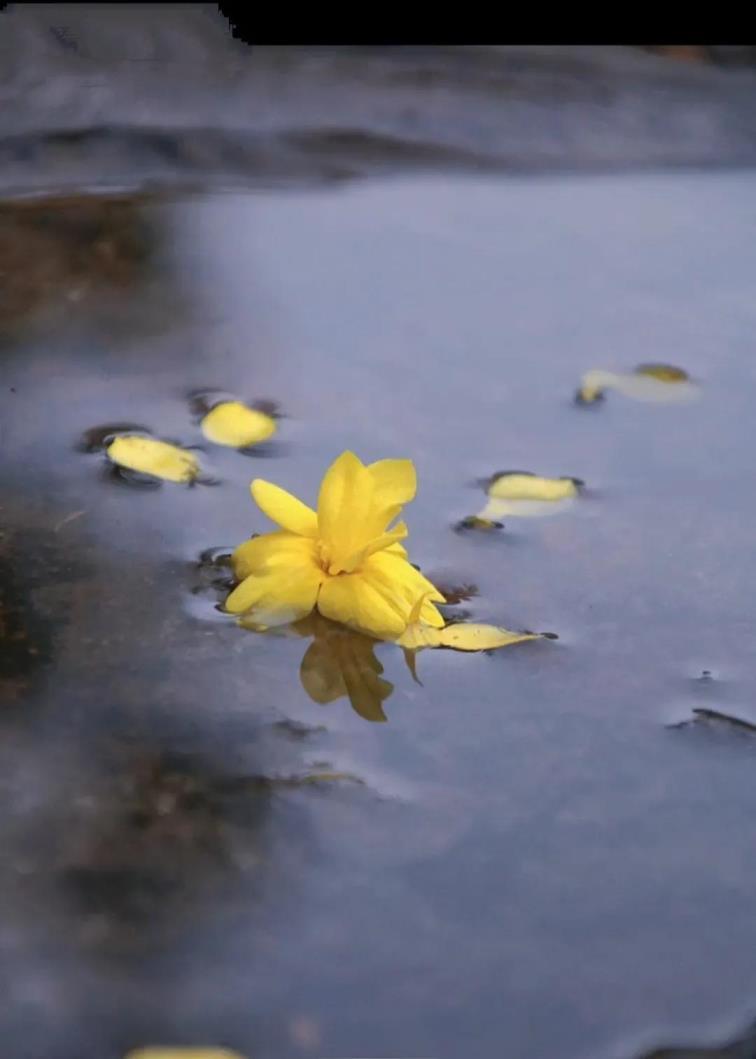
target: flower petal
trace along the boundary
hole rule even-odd
[[[236,614],[243,614],[261,626],[279,625],[299,620],[311,612],[314,607],[324,575],[314,557],[314,543],[299,537],[299,548],[287,547],[284,552],[278,551],[273,559],[266,564],[260,573],[250,574],[231,592],[225,603],[225,611]]]
[[[368,470],[374,482],[377,501],[386,506],[393,505],[401,506],[411,501],[415,497],[417,485],[415,466],[412,461],[407,459],[385,459],[368,465]]]
[[[237,580],[242,580],[253,574],[260,574],[275,566],[280,566],[292,562],[296,563],[300,561],[298,557],[302,555],[313,556],[312,542],[296,534],[285,531],[277,531],[254,537],[245,541],[235,549],[231,557],[231,564]]]
[[[318,532],[324,547],[324,557],[329,567],[329,572],[335,575],[350,569],[350,564],[372,538],[381,534],[386,524],[375,529],[374,508],[374,482],[368,470],[354,454],[348,451],[342,454],[331,466],[326,473],[321,484],[318,503]]]
[[[313,510],[287,491],[276,485],[261,479],[255,479],[250,486],[254,500],[265,514],[284,529],[301,536],[314,538],[318,531],[318,518]]]
[[[369,558],[363,569],[363,575],[369,578],[372,584],[381,586],[381,591],[386,595],[400,598],[406,606],[408,621],[410,612],[421,597],[426,597],[422,605],[421,614],[424,621],[437,627],[443,626],[444,620],[433,605],[434,602],[444,603],[445,599],[432,583],[404,558],[390,551],[385,550],[376,553]]]
[[[187,483],[193,481],[200,474],[200,466],[194,454],[177,446],[152,437],[133,435],[117,435],[106,449],[108,457],[121,467],[158,478],[179,483]]]
[[[348,570],[354,570],[363,566],[365,561],[376,552],[390,548],[409,535],[405,523],[398,523],[393,529],[372,540],[355,554],[348,557],[346,564]],[[407,553],[402,549],[405,558]]]
[[[318,600],[318,608],[323,615],[331,619],[380,639],[395,639],[402,634],[406,626],[409,607],[402,598],[390,592],[386,593],[381,585],[375,585],[362,573],[328,577],[322,586]]]
[[[200,425],[203,433],[207,439],[215,443],[238,448],[246,448],[266,440],[276,432],[277,426],[275,419],[263,412],[249,407],[238,401],[224,401],[214,406],[203,418]]]

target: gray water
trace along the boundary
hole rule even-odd
[[[223,1043],[249,1057],[384,1056],[632,1059],[668,1045],[672,1056],[752,1056],[752,1037],[720,1052],[756,1014],[754,734],[693,710],[709,710],[755,724],[752,406],[756,397],[753,291],[756,269],[753,175],[750,171],[502,177],[445,172],[299,190],[130,192],[2,206],[0,248],[7,275],[2,320],[2,669],[0,862],[0,1031],[22,1059],[116,1058],[144,1043]],[[324,468],[346,447],[367,460],[411,456],[419,470],[419,497],[408,510],[411,558],[439,583],[479,587],[464,607],[477,619],[559,633],[559,641],[522,644],[490,656],[427,651],[417,656],[418,685],[391,644],[375,649],[392,689],[382,723],[370,723],[343,699],[324,707],[310,700],[298,677],[307,639],[254,636],[220,619],[204,553],[270,528],[249,497],[249,480],[266,476],[313,503]],[[81,451],[84,432],[111,423],[136,423],[201,450],[211,485],[141,489],[112,479],[102,453]],[[499,534],[456,533],[452,527],[484,502],[474,480],[506,467],[584,478],[588,489],[573,508],[548,520],[510,520]],[[209,387],[278,402],[285,417],[267,455],[245,456],[204,443],[187,395]],[[592,367],[629,369],[643,360],[676,363],[701,382],[701,400],[685,406],[643,404],[614,393],[594,409],[572,404],[580,374]]]

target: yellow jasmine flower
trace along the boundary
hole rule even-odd
[[[321,483],[317,512],[275,484],[257,478],[250,489],[257,504],[282,529],[243,542],[232,555],[232,567],[240,582],[226,600],[226,610],[260,625],[280,625],[301,619],[317,607],[321,615],[382,640],[395,640],[404,633],[415,604],[425,596],[421,613],[424,624],[442,628],[445,622],[433,603],[445,600],[435,587],[409,563],[405,549],[399,542],[408,535],[404,522],[393,524],[403,505],[413,500],[416,490],[416,472],[411,460],[382,460],[366,466],[352,452],[346,451],[330,466]]]

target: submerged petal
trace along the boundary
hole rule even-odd
[[[297,498],[277,485],[261,479],[255,479],[251,485],[252,496],[260,508],[268,517],[286,530],[307,537],[316,537],[318,530],[318,517],[314,511]]]

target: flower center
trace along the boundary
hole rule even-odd
[[[329,576],[337,576],[341,574],[355,572],[359,566],[362,557],[359,553],[354,559],[354,561],[341,562],[334,562],[331,550],[327,542],[319,539],[316,543],[316,550],[317,560],[322,570]]]

